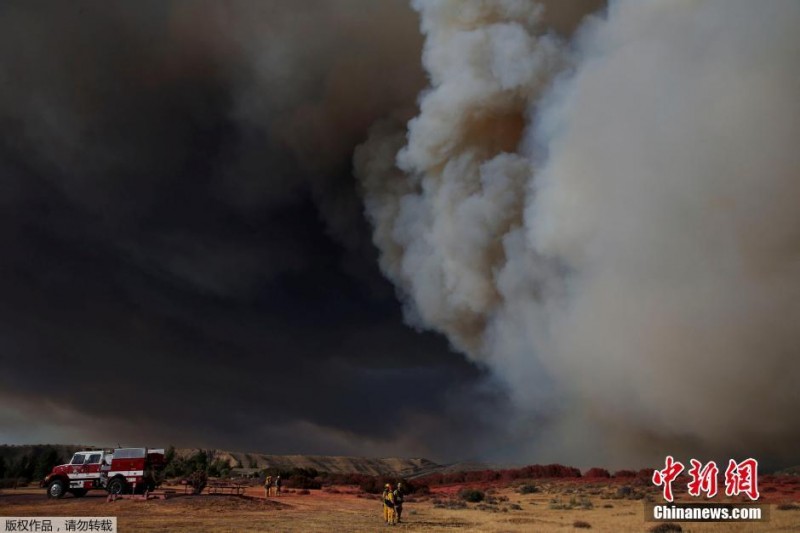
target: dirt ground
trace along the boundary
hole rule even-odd
[[[180,494],[166,500],[121,500],[107,503],[103,492],[91,493],[83,498],[66,497],[60,500],[47,500],[43,489],[34,488],[3,490],[0,494],[0,516],[117,516],[120,533],[159,531],[203,533],[241,532],[370,532],[385,530],[432,532],[468,531],[493,533],[510,532],[586,531],[645,532],[657,524],[644,520],[644,491],[652,496],[656,489],[636,489],[633,495],[640,499],[620,498],[617,485],[552,483],[536,483],[540,490],[532,494],[520,494],[509,488],[486,488],[490,502],[467,504],[467,508],[453,508],[459,486],[437,489],[425,497],[410,497],[405,506],[402,524],[387,526],[382,521],[380,504],[376,497],[358,493],[355,488],[339,487],[329,490],[313,490],[306,495],[295,492],[264,500],[262,488],[249,488],[244,497],[213,495],[187,496]],[[800,501],[795,485],[769,491],[770,519],[767,523],[734,524],[681,522],[683,532],[701,532],[800,531],[800,510],[779,510],[776,504]],[[592,529],[575,528],[576,520],[588,523]]]

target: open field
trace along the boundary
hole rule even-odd
[[[98,492],[79,499],[68,496],[60,500],[48,500],[40,488],[4,490],[0,496],[0,516],[117,516],[121,533],[148,531],[173,532],[290,532],[337,531],[370,532],[390,528],[382,523],[380,503],[375,496],[363,494],[353,487],[335,487],[325,490],[313,490],[307,495],[294,492],[266,500],[260,487],[250,487],[244,497],[211,495],[179,496],[164,500],[106,502],[104,493]],[[466,504],[466,508],[450,508],[463,505],[456,495],[462,486],[436,488],[429,496],[409,498],[404,511],[404,521],[392,530],[436,532],[460,530],[491,533],[544,531],[585,531],[572,526],[577,521],[587,522],[593,531],[645,532],[656,524],[644,520],[644,500],[658,495],[652,487],[634,488],[630,498],[620,496],[620,483],[554,481],[538,480],[539,491],[532,494],[519,494],[514,489],[485,487],[488,502]],[[777,503],[800,502],[798,486],[793,479],[791,483],[763,483],[762,490],[770,507],[770,522],[744,524],[682,523],[683,531],[699,532],[734,531],[800,531],[800,510],[778,510]]]

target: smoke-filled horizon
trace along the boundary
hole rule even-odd
[[[352,152],[375,120],[413,103],[426,82],[419,61],[422,43],[417,16],[404,1],[205,2],[157,1],[3,2],[0,6],[0,295],[0,443],[60,442],[197,447],[284,453],[423,456],[442,459],[478,454],[484,439],[465,440],[477,427],[465,405],[503,410],[502,393],[484,388],[485,373],[451,351],[439,335],[421,335],[404,326],[392,286],[381,277],[351,170]],[[380,398],[399,398],[389,420]]]
[[[796,461],[800,391],[794,382],[800,368],[800,268],[797,239],[800,156],[795,146],[799,133],[798,3],[706,2],[645,2],[621,0],[589,19],[571,42],[548,31],[539,2],[415,2],[425,36],[423,62],[432,85],[420,97],[420,111],[406,129],[379,123],[355,155],[383,271],[400,288],[409,324],[444,333],[456,349],[485,364],[508,386],[517,412],[509,424],[518,436],[518,453],[554,460],[622,464],[677,454],[719,458],[753,456],[772,461]]]
[[[5,2],[0,8],[0,292],[0,441],[173,444],[277,453],[425,456],[444,463],[462,459],[617,467],[656,466],[666,453],[721,458],[753,456],[775,466],[800,463],[791,443],[800,433],[795,417],[800,275],[797,258],[798,66],[800,8],[795,2],[691,2],[480,0],[207,2]]]

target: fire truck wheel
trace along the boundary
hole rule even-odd
[[[62,479],[57,479],[50,482],[47,489],[47,494],[49,498],[62,498],[66,492],[66,485]]]
[[[82,497],[86,495],[88,491],[86,490],[88,489],[73,489],[69,491],[76,497]]]
[[[108,490],[109,494],[121,494],[126,491],[127,487],[127,483],[121,478],[114,478],[109,482],[108,486]]]

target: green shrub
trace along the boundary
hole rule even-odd
[[[194,490],[194,494],[200,494],[207,485],[208,477],[207,473],[203,470],[197,470],[190,475],[188,479],[188,483]]]
[[[616,494],[616,498],[620,499],[624,498],[629,497],[633,494],[633,490],[632,487],[628,486],[622,486],[617,488]]]

